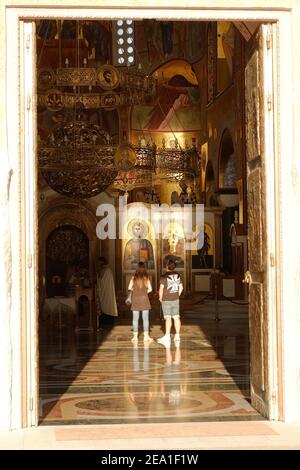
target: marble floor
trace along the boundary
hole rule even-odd
[[[117,321],[111,329],[102,329],[94,333],[80,332],[75,334],[74,326],[68,317],[64,318],[60,330],[54,321],[49,327],[46,320],[40,327],[40,391],[39,412],[41,425],[82,424],[170,423],[179,422],[258,420],[263,418],[251,407],[249,393],[249,345],[247,308],[227,302],[199,302],[187,301],[182,304],[182,326],[180,346],[176,346],[172,338],[170,348],[158,343],[144,344],[142,331],[137,346],[131,343],[131,312],[121,312]],[[151,319],[151,335],[155,340],[163,334],[159,316],[154,314]]]

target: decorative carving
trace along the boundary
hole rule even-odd
[[[65,225],[54,231],[49,237],[47,241],[47,257],[54,261],[59,261],[69,263],[76,261],[86,261],[89,256],[88,240],[84,233],[72,226],[67,226]]]
[[[92,68],[61,68],[56,70],[56,84],[60,86],[87,86],[96,85],[97,77],[96,69]]]
[[[130,97],[126,91],[122,92],[84,93],[77,94],[73,93],[61,92],[57,90],[52,90],[43,93],[39,92],[37,99],[38,105],[48,107],[51,111],[55,110],[48,106],[48,102],[53,99],[52,95],[55,93],[61,102],[61,108],[74,108],[79,102],[83,105],[85,109],[93,109],[100,108],[112,109],[122,105],[129,105],[142,104],[144,101],[144,96],[142,92],[132,92]]]
[[[259,72],[259,58],[258,51],[255,51],[250,59],[246,68],[245,77],[247,85],[245,90],[246,110],[246,152],[247,160],[251,161],[261,154],[260,141],[260,130],[259,126],[260,118],[259,89],[260,89]]]
[[[261,272],[263,268],[262,262],[263,258],[262,231],[262,208],[261,193],[262,189],[261,178],[261,170],[258,168],[248,176],[248,247],[251,254],[249,258],[249,271]]]
[[[55,112],[60,111],[63,107],[63,99],[62,92],[61,94],[60,90],[57,90],[53,89],[55,90],[49,90],[46,95],[45,98],[45,104],[48,110]]]
[[[75,108],[80,102],[84,107],[86,109],[93,109],[101,107],[101,95],[97,94],[91,94],[93,93],[88,94],[80,93],[80,95],[64,93],[63,98],[64,103],[64,107],[71,108]]]
[[[50,187],[56,191],[67,196],[77,198],[84,198],[91,197],[105,190],[114,180],[117,175],[114,165],[114,154],[115,148],[111,141],[109,134],[98,126],[79,121],[70,122],[63,126],[58,125],[52,132],[45,143],[41,142],[38,153],[39,165],[43,175]]]
[[[262,314],[263,306],[263,292],[262,285],[253,283],[250,287],[251,299],[250,333],[251,337],[250,349],[251,347],[251,384],[256,394],[260,394],[265,389],[264,380],[264,364],[263,323],[263,318]]]
[[[264,59],[260,53],[265,46],[265,40],[260,29],[256,44],[256,49],[249,59],[245,72],[246,124],[246,151],[248,171],[247,191],[248,209],[248,235],[249,261],[249,269],[252,280],[249,290],[249,317],[251,332],[251,396],[252,402],[261,413],[268,417],[270,410],[267,369],[268,365],[268,339],[269,335],[268,308],[268,291],[269,287],[266,281],[268,252],[266,222],[265,166],[264,161],[265,157],[262,143],[264,136],[263,115],[260,114],[260,99],[263,103],[264,84],[259,82]]]
[[[98,126],[80,121],[72,121],[63,126],[59,125],[53,130],[45,142],[41,142],[38,150],[39,166],[46,181],[55,191],[68,196],[78,198],[84,198],[91,197],[103,191],[114,182],[113,187],[124,190],[130,189],[134,187],[147,185],[152,183],[152,175],[155,170],[156,163],[155,158],[156,150],[155,146],[135,147],[128,144],[122,144],[116,151],[116,145],[111,139],[108,133]]]
[[[180,148],[177,141],[177,147],[170,149],[164,146],[157,150],[157,156],[156,160],[157,170],[157,179],[165,179],[176,182],[184,180],[189,181],[193,181],[195,176],[199,173],[198,162],[198,156],[193,147],[192,148],[184,150]]]
[[[212,25],[209,25],[208,32],[208,39],[207,70],[207,103],[209,104],[213,101],[214,97],[215,83],[215,70],[216,52],[216,48],[214,34],[214,30]]]
[[[121,103],[121,95],[114,92],[106,92],[100,96],[100,106],[104,108],[108,108],[109,109],[114,108],[120,105]]]

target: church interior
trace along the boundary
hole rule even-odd
[[[248,265],[247,224],[247,182],[245,104],[245,55],[259,24],[252,22],[159,21],[154,19],[86,21],[50,19],[36,21],[36,70],[39,275],[39,417],[40,425],[234,420],[258,420],[262,418],[251,405],[250,390],[248,287],[244,280]],[[164,327],[158,296],[159,280],[169,259],[174,261],[184,287],[181,300],[181,342],[167,347],[154,341],[163,334]],[[144,261],[152,283],[150,322],[151,344],[144,344],[140,333],[138,344],[131,343],[132,312],[125,302],[128,284],[139,263]],[[189,251],[185,234],[180,222],[171,222],[158,237],[153,226],[140,209],[173,205],[183,210],[186,203],[195,212],[197,205],[203,204],[203,244]],[[113,275],[118,313],[106,322],[97,301],[97,260],[104,256]],[[103,215],[98,209],[102,204],[111,205],[116,209],[118,226],[120,201],[126,201],[129,215],[122,226],[122,237],[100,239],[97,227]],[[191,239],[196,240],[199,227],[193,224]]]

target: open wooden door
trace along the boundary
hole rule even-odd
[[[275,362],[277,344],[274,340],[274,319],[276,315],[274,296],[275,292],[274,271],[273,239],[275,235],[274,224],[274,160],[273,77],[272,25],[261,25],[256,34],[247,45],[245,77],[246,131],[247,185],[248,217],[248,270],[245,274],[245,280],[249,285],[250,356],[251,402],[254,407],[264,416],[270,419],[277,419],[277,406],[276,377],[275,370],[277,366]]]
[[[37,295],[38,291],[37,226],[37,181],[36,144],[37,140],[36,133],[36,68],[35,23],[31,21],[20,21],[20,61],[21,65],[20,76],[20,123],[22,131],[21,154],[23,173],[23,179],[22,183],[25,197],[22,203],[23,218],[22,235],[24,242],[24,251],[22,257],[22,263],[24,313],[22,317],[22,332],[27,349],[22,352],[23,365],[22,370],[24,379],[22,393],[23,399],[22,426],[36,426],[38,422],[38,390],[39,386],[38,363],[38,300]]]

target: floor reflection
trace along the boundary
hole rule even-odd
[[[40,424],[109,423],[159,422],[183,422],[213,420],[225,420],[262,419],[250,405],[249,388],[249,346],[247,317],[245,315],[221,320],[217,325],[212,318],[190,319],[186,316],[183,322],[180,345],[176,345],[173,340],[168,347],[156,342],[144,344],[141,335],[137,346],[131,343],[130,321],[121,320],[109,331],[91,334],[87,333],[74,334],[66,322],[61,332],[54,323],[52,332],[46,327],[41,331],[40,364]],[[162,336],[160,324],[152,325],[151,335],[154,339]]]

